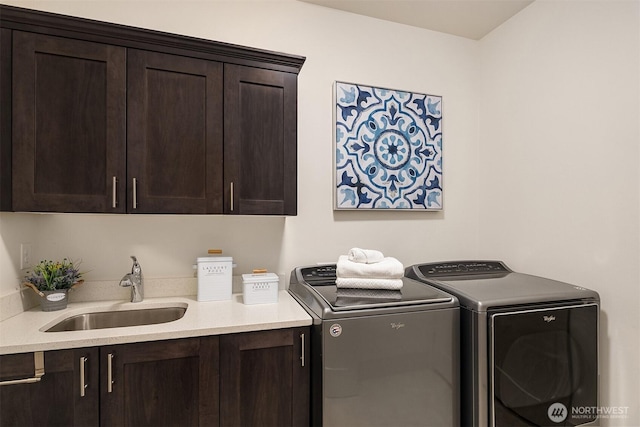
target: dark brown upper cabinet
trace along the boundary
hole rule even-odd
[[[0,210],[50,212],[296,215],[297,205],[297,76],[306,58],[291,55],[136,28],[0,5],[0,169]]]
[[[118,195],[124,194],[126,134],[126,49],[108,45],[45,35],[14,31],[13,36],[12,169],[13,211],[124,212],[124,204],[116,204]]]
[[[223,131],[222,116],[223,94],[222,89],[223,65],[218,62],[145,51],[130,49],[128,53],[127,169],[128,173],[127,205],[130,212],[151,213],[222,213],[222,181]]]
[[[0,211],[4,211],[11,210],[12,204],[11,196],[12,194],[12,181],[11,173],[12,169],[11,142],[11,109],[11,97],[12,91],[11,87],[12,61],[12,33],[10,29],[0,28]]]
[[[295,215],[297,207],[297,137],[296,118],[297,80],[294,74],[234,65],[225,65],[225,101],[224,105],[225,129],[224,173],[225,185],[225,213],[254,214]]]

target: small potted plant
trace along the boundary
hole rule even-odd
[[[79,285],[85,281],[81,279],[82,275],[72,261],[66,258],[61,261],[52,261],[44,260],[39,262],[27,276],[25,276],[23,284],[33,289],[40,297],[41,306],[43,311],[51,311],[60,310],[66,308],[68,300],[68,290]]]

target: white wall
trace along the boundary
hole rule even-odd
[[[298,216],[287,218],[199,216],[65,215],[0,214],[4,248],[0,251],[0,295],[16,291],[18,284],[20,242],[33,242],[35,258],[81,258],[89,280],[117,280],[130,269],[129,254],[137,255],[147,277],[191,277],[191,263],[208,248],[221,248],[239,263],[234,274],[245,273],[258,266],[286,275],[296,266],[323,261],[334,261],[352,246],[376,247],[408,264],[427,259],[476,256],[477,210],[474,188],[477,165],[477,45],[474,41],[332,10],[292,0],[274,1],[234,1],[3,1],[8,4],[216,40],[306,56],[307,60],[299,76],[298,113]],[[445,211],[440,213],[333,212],[332,191],[332,84],[339,80],[443,95]]]
[[[130,267],[128,254],[137,254],[147,277],[188,277],[193,259],[209,247],[221,247],[238,262],[237,275],[259,265],[286,275],[295,265],[334,260],[352,246],[376,247],[408,264],[425,261],[480,257],[503,259],[515,269],[576,283],[599,291],[603,301],[602,332],[602,404],[631,407],[628,419],[603,420],[603,425],[640,425],[640,383],[638,361],[640,231],[638,61],[638,2],[538,0],[480,42],[362,17],[291,0],[273,1],[2,1],[8,4],[184,34],[307,56],[299,78],[298,162],[299,172],[298,217],[285,218],[199,216],[65,215],[0,214],[0,296],[17,290],[19,243],[26,240],[34,243],[35,258],[81,257],[89,280],[118,280]],[[444,211],[440,213],[332,212],[332,84],[336,79],[442,95],[444,116]]]
[[[638,1],[537,1],[481,41],[480,124],[480,253],[489,258],[502,258],[515,269],[570,282],[599,291],[602,301],[601,332],[601,394],[603,406],[629,407],[628,418],[602,420],[603,425],[640,426],[640,212],[640,151],[640,10]]]

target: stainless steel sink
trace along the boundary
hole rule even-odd
[[[135,326],[166,323],[174,321],[183,317],[187,308],[179,306],[130,310],[93,312],[75,315],[64,319],[53,326],[45,330],[45,332],[74,331]]]

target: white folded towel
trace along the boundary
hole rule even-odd
[[[388,279],[401,279],[404,275],[404,268],[402,263],[395,258],[391,257],[385,257],[382,261],[370,264],[351,262],[346,255],[340,255],[336,267],[336,276],[339,278],[365,278]]]
[[[377,250],[356,248],[351,248],[348,254],[348,259],[353,262],[359,263],[363,263],[367,264],[381,262],[384,258],[383,253]]]
[[[398,290],[403,287],[403,280],[398,278],[399,279],[370,278],[347,278],[337,277],[336,282],[337,289],[343,288],[364,289],[375,289]]]
[[[351,288],[341,287],[336,290],[337,300],[348,302],[355,300],[370,300],[374,301],[379,300],[383,300],[387,301],[392,300],[402,300],[402,291],[399,289],[382,289],[360,288]],[[368,280],[366,279],[351,279],[354,280]],[[397,279],[384,279],[387,280],[399,280]]]

